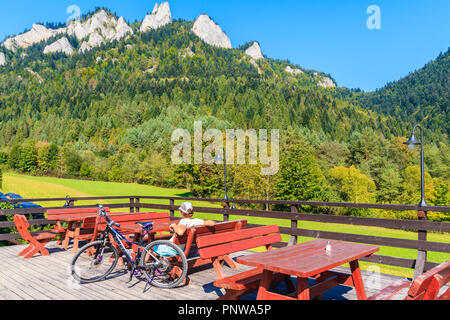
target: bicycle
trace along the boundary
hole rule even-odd
[[[104,280],[107,276],[111,274],[118,262],[119,254],[116,246],[112,244],[110,235],[113,239],[127,259],[130,276],[129,282],[140,273],[144,275],[147,281],[144,291],[149,283],[154,286],[161,288],[173,288],[179,285],[185,279],[188,267],[187,260],[182,250],[176,245],[170,241],[166,240],[159,240],[153,241],[144,247],[144,236],[153,230],[153,222],[135,222],[142,226],[142,233],[139,242],[134,242],[129,240],[113,227],[120,227],[120,225],[109,218],[101,205],[99,205],[99,219],[104,218],[107,222],[105,230],[101,232],[98,239],[83,246],[73,257],[71,263],[71,275],[80,283],[90,283]],[[137,245],[137,253],[130,249],[126,249],[122,241],[130,245]]]

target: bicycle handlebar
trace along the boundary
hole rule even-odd
[[[108,225],[113,226],[120,227],[120,224],[119,224],[115,222],[110,218],[108,216],[106,211],[104,210],[102,205],[97,205],[99,206],[99,210],[98,214],[105,219],[108,223]]]

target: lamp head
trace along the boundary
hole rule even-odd
[[[404,144],[408,145],[408,146],[411,150],[415,148],[413,147],[416,145],[421,145],[421,142],[418,142],[416,138],[415,137],[414,132],[413,132],[410,139],[406,142]]]

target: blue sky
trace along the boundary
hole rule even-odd
[[[194,20],[199,14],[206,13],[218,23],[231,39],[232,45],[236,47],[252,40],[258,40],[266,57],[278,59],[286,59],[307,69],[313,69],[330,74],[341,86],[371,91],[397,80],[420,68],[446,50],[450,45],[450,1],[446,0],[421,1],[415,0],[373,0],[369,1],[329,0],[302,1],[298,0],[273,1],[261,0],[230,0],[226,1],[198,0],[171,0],[170,3],[173,19]],[[143,19],[146,13],[151,12],[156,1],[118,0],[76,0],[34,1],[30,0],[10,1],[0,0],[0,42],[8,35],[20,33],[35,22],[65,22],[70,15],[66,11],[70,5],[77,5],[84,14],[98,6],[109,8],[130,22]],[[368,29],[367,20],[373,15],[366,12],[370,5],[377,5],[380,10],[381,29]]]

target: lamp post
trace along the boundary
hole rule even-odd
[[[224,163],[224,187],[225,193],[224,197],[224,201],[229,207],[229,202],[226,200],[229,200],[227,193],[227,179],[226,162],[225,149],[223,146],[223,159],[220,155],[216,155],[215,159],[217,163],[218,162],[223,161]],[[232,209],[236,209],[234,202],[231,208]]]
[[[420,207],[424,207],[428,206],[428,205],[425,200],[425,191],[424,170],[424,162],[423,141],[423,130],[421,126],[417,125],[413,128],[412,134],[410,138],[405,144],[409,146],[410,149],[413,149],[415,145],[420,145],[421,147],[421,201],[419,204]],[[418,127],[419,128],[421,133],[421,138],[420,142],[416,140],[415,135],[415,131]]]

